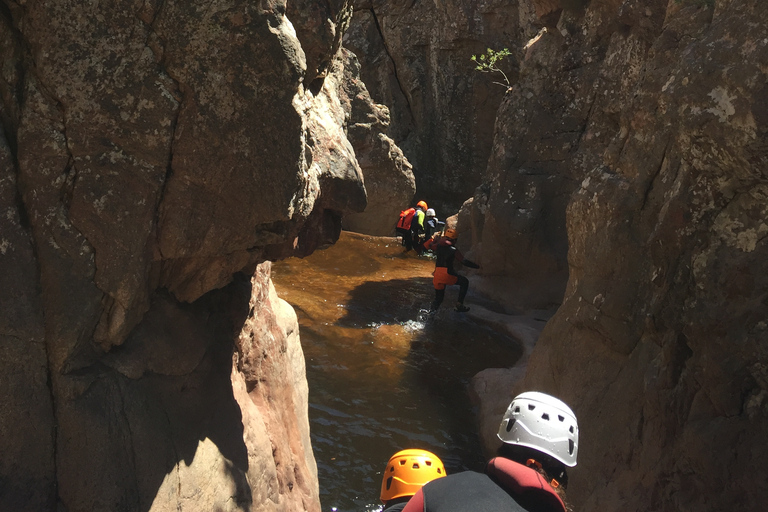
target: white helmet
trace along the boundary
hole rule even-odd
[[[431,208],[430,208],[426,210],[426,217],[435,217],[435,210]]]
[[[578,441],[578,427],[576,418],[572,410],[561,400],[542,392],[524,392],[513,399],[503,417],[497,435],[504,443],[529,447],[551,456],[571,468],[577,464]]]

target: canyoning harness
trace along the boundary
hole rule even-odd
[[[428,483],[413,496],[402,512],[462,512],[478,510],[490,512],[566,512],[566,507],[554,489],[540,473],[529,467],[502,457],[497,457],[488,462],[484,473],[468,471],[451,475]]]

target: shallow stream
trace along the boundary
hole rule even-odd
[[[521,357],[518,343],[452,310],[458,287],[449,287],[442,308],[432,320],[424,314],[435,294],[430,281],[435,262],[428,258],[406,253],[395,239],[365,236],[344,232],[337,244],[303,259],[295,258],[273,264],[273,280],[280,297],[292,304],[298,315],[309,384],[309,411],[312,445],[318,465],[322,511],[353,512],[381,509],[378,498],[382,470],[391,455],[403,448],[422,448],[436,453],[444,462],[448,473],[469,469],[481,469],[483,462],[473,411],[466,390],[471,377],[484,368],[512,366]]]

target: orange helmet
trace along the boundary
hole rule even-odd
[[[419,449],[407,449],[398,452],[392,456],[388,462],[383,475],[380,498],[383,503],[401,497],[414,495],[422,486],[432,480],[446,476],[444,465],[440,459],[431,452]]]
[[[444,235],[447,238],[452,239],[456,239],[457,237],[457,232],[454,228],[449,228],[445,230]]]
[[[428,206],[426,202],[422,200],[417,203],[417,207],[419,207],[423,209],[425,212],[428,208]]]

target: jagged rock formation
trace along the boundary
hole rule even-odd
[[[533,9],[526,3],[497,0],[478,2],[455,0],[440,3],[372,0],[356,0],[354,17],[344,37],[344,45],[355,53],[361,62],[363,79],[374,100],[388,106],[393,117],[388,133],[402,150],[414,168],[418,199],[425,199],[443,218],[458,208],[480,183],[490,151],[495,114],[505,89],[492,83],[494,79],[474,71],[471,55],[484,53],[488,47],[495,49],[511,47],[535,34]],[[503,63],[503,69],[513,79],[516,72],[516,63],[509,59]]]
[[[365,210],[366,196],[361,171],[344,130],[346,116],[336,95],[344,69],[333,65],[350,12],[349,2],[306,2],[291,24],[284,2],[83,2],[53,0],[36,2],[0,2],[0,122],[0,431],[0,510],[320,510],[315,464],[309,445],[305,377],[295,318],[272,291],[267,260],[309,252],[338,238],[343,215]]]
[[[354,54],[342,48],[344,76],[338,94],[344,109],[350,116],[346,124],[347,135],[358,157],[358,162],[364,174],[368,203],[364,212],[351,214],[343,218],[343,229],[360,233],[379,236],[392,236],[400,211],[409,207],[415,193],[415,182],[411,165],[395,142],[384,133],[390,122],[389,110],[386,106],[374,103],[360,78],[360,65]]]
[[[501,104],[486,186],[476,194],[474,207],[484,214],[480,252],[484,272],[499,273],[529,289],[538,283],[550,290],[564,289],[563,303],[542,333],[523,380],[508,396],[522,389],[539,389],[555,393],[575,408],[581,425],[580,462],[571,479],[569,493],[578,510],[763,510],[768,491],[764,432],[768,432],[768,156],[768,112],[765,101],[768,90],[768,4],[758,0],[599,0],[563,3],[564,9],[551,12],[539,37],[521,51],[520,79]]]

